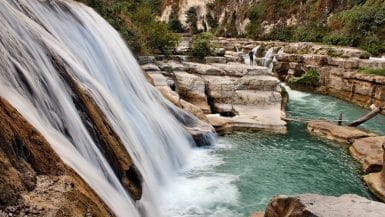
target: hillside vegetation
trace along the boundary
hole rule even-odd
[[[207,5],[207,13],[203,19],[197,13],[197,8],[190,8],[185,15],[179,15],[180,6],[184,4],[181,0],[79,0],[91,6],[118,30],[131,48],[137,54],[161,53],[169,54],[179,38],[175,33],[188,32],[195,34],[205,31],[210,31],[218,36],[233,37],[247,37],[260,40],[303,41],[316,42],[334,45],[359,47],[374,55],[385,53],[385,1],[381,0],[276,0],[242,0],[215,0]],[[156,16],[160,15],[167,5],[172,5],[172,11],[168,23],[157,21]],[[186,16],[188,22],[183,26],[180,20],[180,16]],[[198,29],[198,24],[202,24],[204,29]]]
[[[261,0],[257,2],[252,1],[247,5],[239,5],[238,13],[227,13],[225,17],[219,25],[219,27],[213,28],[217,35],[228,36],[245,36],[262,40],[301,41],[319,42],[333,45],[350,46],[363,48],[373,55],[377,55],[385,52],[385,1],[381,0],[342,0],[338,1],[330,0]],[[231,0],[216,0],[207,7],[213,9],[209,17],[216,17],[216,22],[219,22],[219,12],[235,2]],[[247,19],[247,17],[250,21],[244,33],[237,32],[233,25],[238,20]],[[267,32],[266,25],[271,25]],[[226,29],[225,35],[223,29]]]
[[[134,53],[142,55],[146,54],[155,53],[169,54],[179,39],[179,36],[171,31],[166,23],[162,22],[156,20],[156,15],[161,8],[162,0],[78,0],[93,8],[111,24],[115,29],[119,31],[122,36],[127,42],[128,45]]]

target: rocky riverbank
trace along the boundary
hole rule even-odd
[[[385,90],[384,88],[385,80],[384,76],[367,73],[367,71],[376,70],[385,68],[385,59],[377,58],[369,58],[369,54],[362,50],[356,48],[331,46],[305,42],[295,43],[288,43],[273,41],[255,41],[248,39],[222,38],[219,37],[211,41],[215,48],[213,55],[204,59],[204,63],[229,63],[234,62],[245,63],[245,54],[254,49],[257,64],[267,66],[266,62],[272,61],[272,71],[280,80],[288,82],[293,78],[298,78],[304,75],[307,71],[313,70],[320,75],[316,86],[309,85],[295,86],[298,88],[323,94],[328,94],[367,108],[371,105],[375,104],[380,107],[385,107]],[[188,56],[188,50],[191,37],[185,36],[176,50],[177,55],[172,58],[184,61],[194,61],[194,59]],[[271,59],[266,61],[266,57]]]
[[[281,110],[282,95],[281,97],[282,88],[279,85],[279,80],[272,76],[271,72],[267,68],[255,66],[251,66],[237,62],[219,63],[211,63],[205,64],[194,62],[178,62],[170,60],[155,63],[150,63],[142,65],[143,70],[146,71],[155,87],[168,99],[176,105],[181,108],[196,115],[199,119],[215,127],[216,131],[220,134],[224,134],[229,133],[235,130],[250,131],[256,131],[260,130],[269,131],[280,133],[286,133],[286,122],[281,119],[285,112]]]
[[[352,156],[360,162],[363,170],[366,175],[363,178],[370,190],[376,197],[385,202],[385,169],[383,165],[385,156],[384,148],[385,149],[384,141],[385,137],[364,131],[357,128],[345,126],[340,126],[336,124],[324,121],[313,121],[308,123],[308,128],[309,132],[315,135],[349,145],[349,149]]]

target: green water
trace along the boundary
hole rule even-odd
[[[258,210],[264,210],[270,199],[275,195],[292,195],[306,193],[314,193],[326,195],[356,194],[373,199],[367,188],[361,179],[362,174],[360,165],[349,155],[348,146],[339,144],[312,136],[306,131],[306,125],[299,123],[289,122],[287,135],[280,135],[265,133],[235,133],[218,139],[218,144],[213,147],[195,150],[193,165],[183,173],[183,178],[177,180],[170,191],[170,197],[166,202],[170,206],[168,216],[203,216],[222,217],[247,216]],[[303,93],[289,90],[290,100],[287,110],[288,117],[335,119],[342,110],[345,120],[354,120],[369,111],[331,97]],[[383,134],[385,127],[385,116],[378,116],[361,127]]]

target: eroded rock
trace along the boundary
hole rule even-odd
[[[318,136],[332,140],[342,143],[349,144],[351,144],[357,139],[374,136],[376,136],[375,134],[366,132],[357,128],[345,126],[340,126],[336,124],[330,122],[324,121],[310,121],[307,125],[309,132]]]
[[[2,98],[0,98],[0,140],[0,210],[10,216],[86,216],[87,213],[93,216],[114,216],[107,207],[98,197],[90,187],[76,174],[64,164],[42,135],[31,125],[6,101]],[[59,186],[63,191],[57,191],[57,188],[51,186]],[[50,193],[56,194],[49,197]]]
[[[384,202],[385,202],[385,167],[383,167],[381,172],[375,173],[371,173],[365,176],[364,177],[365,182],[367,183],[368,187],[373,194],[378,198]],[[385,143],[382,144],[383,154],[383,162],[385,162]]]
[[[368,173],[374,172],[378,172],[382,170],[383,162],[383,152],[382,145],[385,140],[385,136],[380,136],[382,137],[369,137],[355,140],[351,147],[350,146],[350,151],[353,157],[354,157],[360,161],[365,172]]]
[[[205,92],[206,90],[206,86],[205,82],[201,77],[191,74],[184,72],[175,72],[175,80],[176,90],[182,98],[191,103],[197,106],[205,113],[211,113],[211,110],[208,104],[207,97]]]
[[[292,196],[279,196],[272,199],[265,211],[265,217],[280,217],[284,216],[307,217],[361,217],[365,216],[376,217],[382,217],[385,212],[385,204],[379,202],[371,201],[365,198],[351,194],[343,195],[339,197],[329,196],[324,196],[313,194],[302,194],[304,195]]]

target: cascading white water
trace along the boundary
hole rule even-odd
[[[117,216],[159,216],[156,195],[160,187],[167,184],[188,157],[192,142],[191,138],[183,129],[172,114],[166,109],[165,105],[172,109],[171,105],[164,101],[158,92],[147,83],[137,63],[116,31],[91,9],[79,3],[68,0],[49,1],[27,0],[2,0],[0,5],[0,96],[6,99],[35,127],[40,131],[67,165],[74,169],[93,189]],[[105,115],[111,126],[118,135],[144,178],[142,199],[135,203],[126,192],[83,123],[71,96],[71,91],[64,81],[52,60],[53,56],[60,60],[75,81],[81,85],[93,99]]]
[[[269,49],[266,53],[263,59],[262,58],[262,62],[261,65],[270,69],[271,72],[273,65],[273,63],[272,65],[273,59],[277,53],[277,48],[275,47],[273,47]]]

